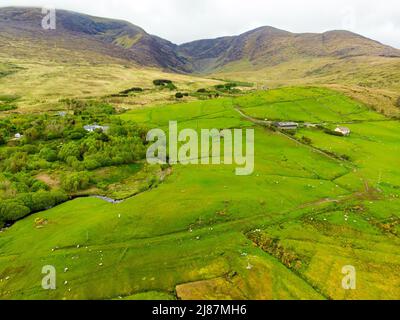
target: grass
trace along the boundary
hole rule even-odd
[[[354,57],[346,59],[324,58],[300,58],[270,66],[254,65],[247,61],[239,61],[227,65],[222,69],[212,74],[214,78],[254,82],[259,89],[263,87],[274,88],[286,86],[296,86],[313,85],[324,86],[336,89],[374,109],[389,116],[396,116],[400,115],[400,109],[395,105],[399,96],[400,82],[399,66],[400,59],[396,58],[374,57]]]
[[[396,299],[399,295],[398,220],[400,176],[396,163],[398,156],[397,138],[400,134],[397,121],[388,121],[362,104],[329,89],[297,87],[261,92],[242,97],[153,106],[130,111],[118,116],[125,120],[134,120],[145,126],[166,128],[169,120],[177,120],[182,128],[255,128],[255,173],[251,176],[235,176],[235,166],[174,166],[171,173],[162,184],[116,205],[93,198],[77,199],[27,218],[0,234],[0,299],[33,299],[38,298],[61,299],[168,299],[172,298],[195,299]],[[234,108],[239,105],[246,114],[263,118],[317,122],[344,123],[352,129],[351,137],[334,137],[316,129],[300,129],[295,137],[308,136],[313,145],[304,145],[284,134],[254,124],[243,118]],[[50,292],[41,289],[41,268],[49,263],[58,269],[58,289]],[[358,269],[358,289],[350,292],[343,290],[341,268],[350,263]],[[326,151],[349,154],[351,161],[345,162],[331,157]],[[123,171],[104,173],[111,183],[122,179]],[[48,219],[48,224],[39,230],[33,221],[38,218]],[[256,242],[251,234],[260,234],[274,242]],[[290,261],[300,261],[295,266]]]
[[[272,90],[267,94],[261,92],[259,93],[247,95],[236,100],[237,106],[242,107],[246,114],[256,118],[280,121],[280,120],[289,121],[319,123],[370,120],[382,120],[386,118],[367,109],[363,104],[350,99],[346,96],[342,94],[328,89],[318,88],[304,88],[290,87],[277,90]]]
[[[24,113],[45,112],[66,109],[60,101],[66,98],[75,98],[106,97],[132,87],[142,87],[146,89],[143,93],[125,99],[109,98],[107,99],[120,109],[133,109],[151,103],[170,103],[175,101],[174,97],[175,93],[168,90],[156,90],[152,83],[154,79],[164,78],[170,79],[177,85],[178,89],[183,91],[187,90],[194,91],[202,87],[206,87],[222,83],[219,81],[164,72],[154,69],[145,69],[133,65],[112,61],[91,62],[85,61],[73,64],[66,61],[62,63],[49,61],[15,59],[14,63],[22,69],[17,72],[0,78],[0,85],[2,89],[1,95],[14,95],[22,97],[17,104],[19,111]]]

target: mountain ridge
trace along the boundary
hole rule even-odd
[[[41,41],[44,46],[58,45],[68,50],[80,50],[84,53],[93,52],[111,57],[130,61],[142,66],[159,68],[180,73],[210,73],[235,62],[244,61],[255,67],[264,66],[271,66],[300,58],[310,58],[333,57],[339,59],[344,59],[360,56],[395,57],[400,59],[400,50],[346,30],[334,30],[321,33],[294,33],[269,26],[260,27],[235,36],[228,36],[211,39],[202,39],[178,45],[154,35],[149,34],[142,28],[126,21],[106,18],[102,18],[65,10],[57,10],[57,29],[50,32],[41,29],[41,20],[43,16],[40,8],[28,7],[2,7],[0,11],[0,37],[9,36],[14,40],[30,40],[34,42]]]

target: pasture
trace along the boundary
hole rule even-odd
[[[132,120],[147,128],[166,128],[170,120],[178,121],[180,128],[202,129],[255,128],[255,172],[250,176],[236,176],[234,165],[176,165],[169,176],[157,187],[138,194],[118,204],[111,204],[95,198],[80,198],[26,218],[0,234],[0,299],[178,299],[396,299],[400,296],[399,221],[400,172],[398,168],[400,127],[398,121],[392,121],[338,92],[322,88],[293,87],[253,93],[246,96],[142,107],[116,116],[124,120]],[[252,123],[237,112],[237,106],[247,115],[261,119],[345,125],[353,131],[349,137],[332,136],[317,128],[301,128],[293,136]],[[354,265],[358,271],[358,290],[346,291],[341,287],[344,265]],[[41,287],[43,265],[54,265],[57,270],[57,290],[45,292]],[[331,156],[332,152],[350,156],[346,162]],[[38,217],[49,222],[40,229],[34,225]],[[303,137],[311,138],[311,146],[298,141]]]

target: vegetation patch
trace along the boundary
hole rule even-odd
[[[17,107],[15,103],[20,97],[12,95],[0,95],[0,111],[8,111],[17,109]]]
[[[177,89],[177,88],[174,83],[170,80],[164,79],[157,79],[153,81],[153,84],[157,87],[167,88],[172,91]]]

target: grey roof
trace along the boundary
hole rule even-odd
[[[298,127],[298,123],[294,122],[277,122],[274,124],[280,127]]]

